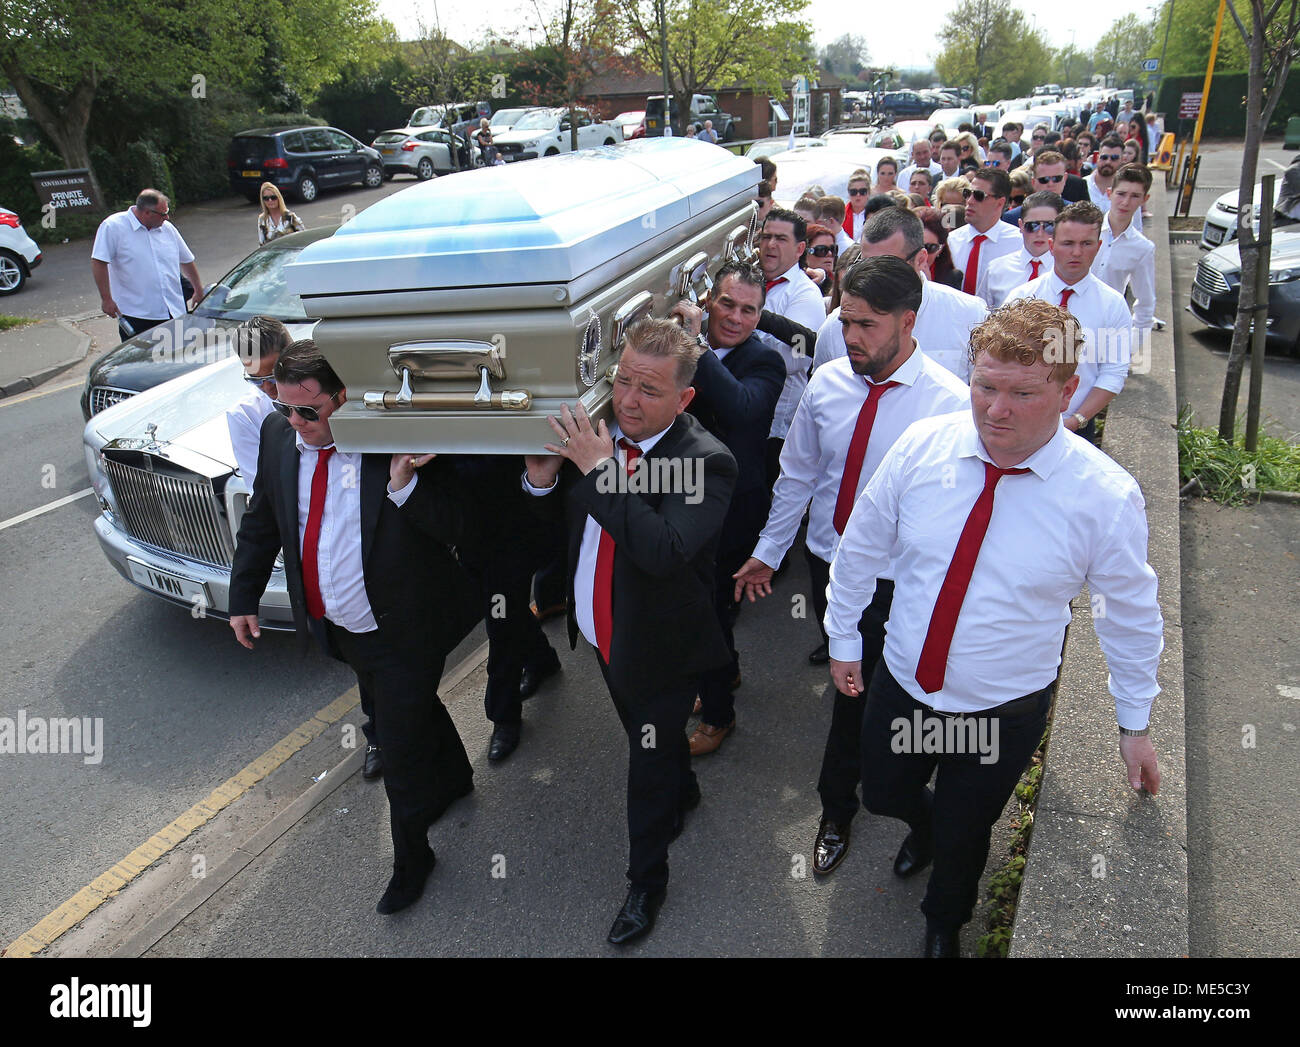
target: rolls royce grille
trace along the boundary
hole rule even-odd
[[[170,463],[162,462],[157,469],[150,468],[148,456],[137,456],[145,463],[143,467],[126,463],[106,454],[104,458],[104,468],[112,486],[116,504],[127,532],[139,541],[212,565],[230,568],[233,562],[233,541],[211,483],[207,478],[180,470]]]
[[[1217,294],[1227,293],[1230,289],[1226,279],[1220,271],[1209,265],[1202,259],[1198,264],[1195,282],[1207,291]]]
[[[90,393],[90,413],[94,415],[109,407],[114,405],[134,395],[133,391],[123,390],[102,386],[92,386]]]

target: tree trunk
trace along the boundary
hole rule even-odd
[[[69,95],[60,112],[56,112],[47,106],[26,74],[13,62],[4,62],[2,68],[31,117],[41,128],[55,145],[67,166],[72,169],[91,168],[86,133],[96,89],[96,81],[92,73],[84,76]]]
[[[1253,15],[1249,42],[1249,66],[1246,105],[1246,128],[1239,186],[1237,223],[1241,278],[1238,309],[1226,369],[1218,429],[1220,438],[1229,443],[1233,439],[1242,374],[1249,346],[1252,319],[1256,302],[1256,271],[1258,248],[1253,226],[1254,191],[1263,127],[1261,122],[1266,60],[1263,29],[1258,17]],[[1271,202],[1263,201],[1260,206],[1269,206]]]

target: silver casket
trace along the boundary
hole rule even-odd
[[[289,286],[302,297],[307,313],[321,318],[313,337],[347,387],[347,402],[331,416],[332,433],[344,450],[390,452],[536,453],[555,437],[545,418],[580,398],[591,416],[610,418],[613,374],[626,328],[645,315],[664,316],[680,298],[699,296],[728,257],[749,257],[758,166],[715,146],[683,139],[653,139],[476,171],[413,186],[371,206],[327,238],[308,246],[288,269]]]

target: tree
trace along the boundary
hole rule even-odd
[[[807,57],[811,48],[811,29],[803,19],[808,0],[619,0],[632,36],[635,55],[646,69],[661,69],[660,33],[657,11],[661,6],[666,10],[669,73],[674,96],[688,99],[695,93],[738,82],[778,97],[785,94],[794,75],[812,75],[815,71]],[[678,105],[677,133],[684,133],[690,105]]]
[[[92,168],[86,134],[93,102],[101,87],[117,79],[139,94],[189,95],[210,81],[237,85],[246,82],[261,56],[262,40],[246,31],[263,5],[257,0],[118,0],[113,4],[59,0],[6,0],[0,7],[0,67],[30,114],[70,168]]]
[[[1011,97],[1027,93],[1051,71],[1051,51],[1043,37],[1032,29],[1024,15],[1006,0],[961,0],[960,4],[949,13],[939,34],[943,49],[935,61],[937,73],[945,84],[971,87],[975,102],[1002,97]]]
[[[1220,0],[1174,0],[1174,19],[1169,22],[1169,0],[1165,1],[1156,19],[1154,39],[1146,57],[1162,58],[1161,73],[1166,76],[1185,74],[1204,74]],[[1247,49],[1239,34],[1224,32],[1221,37],[1215,71],[1245,71],[1248,65]],[[1165,43],[1166,26],[1169,30],[1167,47]]]
[[[1243,0],[1227,0],[1227,9],[1248,52],[1249,59],[1245,108],[1245,135],[1239,191],[1238,224],[1241,282],[1238,311],[1225,373],[1225,383],[1219,423],[1219,438],[1229,442],[1233,439],[1240,383],[1256,305],[1255,275],[1260,249],[1253,225],[1253,201],[1261,138],[1281,97],[1291,65],[1300,55],[1300,0],[1245,0],[1250,6],[1250,24],[1247,28],[1236,8]]]
[[[1071,45],[1067,45],[1054,54],[1052,62],[1052,72],[1047,82],[1057,83],[1065,87],[1075,86],[1090,83],[1095,70],[1092,55]]]
[[[1154,25],[1149,22],[1143,22],[1137,15],[1130,13],[1114,21],[1095,47],[1093,57],[1096,72],[1107,75],[1114,86],[1135,85],[1143,75],[1141,64],[1151,50],[1154,38]]]
[[[822,48],[819,57],[820,66],[843,79],[857,78],[861,69],[869,64],[870,59],[866,36],[846,33]]]

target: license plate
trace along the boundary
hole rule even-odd
[[[210,605],[206,585],[154,567],[128,556],[127,561],[132,578],[139,584],[163,595],[189,602],[201,601],[200,607]]]
[[[1210,310],[1210,298],[1207,292],[1198,287],[1193,285],[1191,289],[1191,298],[1194,304],[1203,309]]]
[[[241,172],[244,177],[254,178],[258,178],[262,177],[262,172],[259,170],[244,170]]]
[[[384,155],[393,155],[397,152],[396,148],[381,148],[380,152]]]
[[[1209,243],[1217,245],[1223,241],[1225,235],[1224,231],[1207,223],[1203,232],[1203,238]]]

